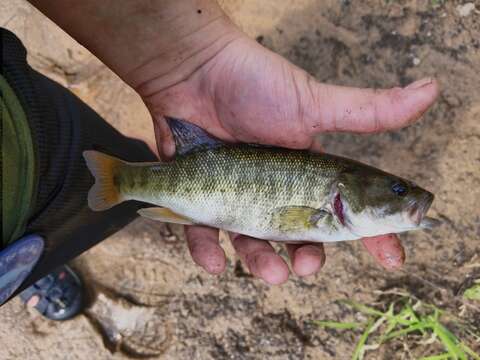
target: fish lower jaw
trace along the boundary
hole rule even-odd
[[[349,230],[355,235],[359,238],[376,236],[394,233],[398,233],[412,229],[410,226],[406,228],[394,226],[391,224],[401,224],[405,222],[399,215],[397,219],[382,219],[376,218],[374,214],[360,213],[362,214],[356,214],[350,218]]]
[[[422,210],[417,206],[413,206],[412,209],[409,210],[408,215],[409,219],[417,226],[419,226],[424,216],[424,214]]]
[[[427,226],[418,225],[413,223],[411,225],[403,226],[386,226],[381,224],[377,224],[367,229],[365,227],[354,232],[361,238],[366,237],[371,237],[384,235],[391,234],[398,234],[411,231],[421,230],[427,227]]]

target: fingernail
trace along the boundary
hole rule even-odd
[[[400,248],[396,247],[395,251],[392,251],[392,249],[385,249],[384,252],[384,266],[387,270],[392,271],[398,270],[398,269],[402,267],[405,260],[405,253],[403,249],[404,248]]]
[[[428,78],[424,78],[420,80],[414,82],[408,85],[408,86],[404,88],[410,90],[414,90],[430,85],[433,81],[433,79],[429,77]]]

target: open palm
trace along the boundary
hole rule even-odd
[[[166,88],[161,88],[155,79],[143,84],[138,88],[154,119],[155,131],[160,154],[165,157],[173,156],[175,149],[174,142],[163,117],[166,115],[187,120],[198,125],[214,136],[227,141],[251,142],[317,151],[321,149],[315,141],[316,133],[333,131],[376,132],[400,128],[418,119],[434,101],[438,93],[437,83],[431,79],[423,79],[403,88],[385,90],[357,89],[321,84],[306,73],[283,58],[244,36],[239,36],[230,42],[184,80]],[[282,283],[287,280],[289,272],[287,264],[274,250],[268,242],[237,234],[231,234],[232,243],[238,254],[253,274],[272,284]],[[225,255],[219,244],[217,230],[199,226],[191,226],[185,231],[193,260],[207,271],[214,274],[222,272],[225,266]],[[362,239],[368,251],[385,267],[391,269],[401,266],[404,260],[403,248],[394,234]],[[286,245],[296,275],[304,276],[316,272],[326,261],[322,244]]]

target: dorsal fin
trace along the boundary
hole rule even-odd
[[[183,120],[173,118],[169,117],[165,117],[168,125],[172,132],[175,142],[177,155],[183,155],[193,151],[209,149],[215,148],[224,144],[223,142],[213,137],[199,127]]]

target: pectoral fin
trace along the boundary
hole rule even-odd
[[[138,214],[144,217],[148,218],[152,220],[173,223],[186,225],[190,225],[195,224],[191,220],[187,218],[175,213],[168,208],[158,207],[154,207],[150,208],[145,208],[138,210]]]
[[[306,230],[314,228],[318,222],[328,215],[330,214],[324,210],[301,206],[289,206],[285,207],[277,208],[274,212],[272,220],[275,226],[283,232],[289,232]]]

